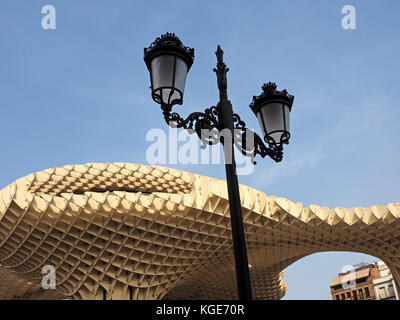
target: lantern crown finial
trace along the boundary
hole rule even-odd
[[[256,115],[258,111],[258,107],[262,104],[261,102],[265,103],[267,101],[279,101],[283,102],[288,105],[291,110],[291,108],[294,100],[294,96],[289,94],[286,89],[281,91],[277,90],[277,83],[269,82],[263,84],[262,89],[263,92],[258,96],[253,96],[253,99],[250,105],[250,107]]]
[[[277,85],[276,84],[272,82],[269,82],[267,83],[262,86],[262,90],[265,92],[269,92],[276,91],[277,87]]]
[[[166,33],[156,38],[156,40],[150,44],[149,48],[144,48],[144,55],[145,57],[150,54],[153,50],[164,48],[172,48],[176,49],[181,50],[187,53],[191,58],[193,61],[194,55],[194,49],[183,45],[180,39],[173,33],[166,32]]]

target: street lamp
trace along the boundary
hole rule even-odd
[[[264,140],[269,144],[288,144],[290,137],[290,112],[293,104],[294,96],[288,94],[286,90],[280,91],[276,90],[277,87],[275,83],[270,82],[262,86],[263,92],[260,96],[254,96],[250,108],[252,109],[259,121],[260,126],[264,135]]]
[[[219,142],[223,143],[229,202],[238,291],[239,300],[252,300],[251,286],[244,230],[235,160],[233,149],[235,145],[242,154],[251,157],[252,163],[257,154],[263,158],[268,156],[277,162],[281,161],[283,156],[283,144],[288,144],[290,136],[289,123],[289,117],[294,97],[288,94],[286,90],[278,91],[276,84],[270,82],[262,86],[263,92],[258,96],[254,96],[250,107],[256,115],[259,121],[267,147],[256,133],[248,129],[238,114],[233,113],[232,106],[227,95],[227,79],[226,75],[229,70],[223,61],[223,52],[218,44],[216,53],[217,59],[217,67],[212,70],[216,73],[220,99],[217,105],[206,109],[202,112],[194,112],[184,119],[177,113],[172,111],[172,107],[177,104],[183,104],[183,97],[187,73],[193,63],[194,55],[194,49],[184,46],[178,37],[172,33],[166,33],[154,41],[149,47],[144,49],[144,59],[150,74],[152,99],[161,105],[165,121],[172,127],[186,129],[191,133],[196,132],[203,143],[202,148],[207,144],[212,145]]]
[[[183,100],[183,96],[187,74],[193,62],[194,56],[194,49],[183,46],[180,40],[173,34],[167,33],[154,41],[149,48],[145,49],[145,61],[150,73],[151,80],[152,96],[155,102],[164,105],[169,105],[182,104]]]

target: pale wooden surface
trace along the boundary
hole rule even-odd
[[[132,291],[132,299],[237,299],[227,191],[225,181],[163,167],[123,163],[101,164],[72,165],[37,172],[20,179],[0,191],[0,299],[56,299],[66,296],[76,299],[102,299],[104,287],[110,299],[129,299]],[[390,268],[398,284],[400,277],[400,202],[366,208],[330,208],[313,205],[303,208],[302,204],[264,194],[252,188],[241,185],[240,188],[254,299],[281,299],[288,290],[282,279],[286,267],[306,255],[324,251],[351,251],[374,255],[384,261]],[[52,265],[56,268],[57,290],[43,290],[40,286],[42,277],[41,268],[45,265]]]

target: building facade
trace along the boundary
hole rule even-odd
[[[391,273],[389,269],[386,264],[381,261],[377,263],[380,274],[379,278],[373,280],[373,283],[375,291],[375,295],[377,300],[399,300],[398,291],[396,287],[395,282]]]
[[[340,273],[337,277],[332,279],[330,285],[331,294],[333,300],[398,300],[395,283],[392,275],[388,267],[381,261],[371,264],[363,263],[352,266],[355,268],[345,273]]]
[[[344,273],[340,273],[337,277],[332,279],[330,285],[331,292],[333,300],[374,300],[376,299],[374,287],[373,280],[379,278],[379,272],[377,264],[368,264],[362,263],[361,266],[355,266],[355,269]]]

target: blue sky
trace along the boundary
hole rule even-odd
[[[183,115],[217,104],[218,96],[214,67],[216,46],[221,43],[228,68],[228,94],[235,110],[250,127],[259,131],[258,123],[248,106],[253,95],[261,94],[261,84],[272,81],[296,96],[291,116],[291,140],[285,151],[284,160],[278,164],[269,159],[260,159],[252,174],[240,176],[240,182],[270,194],[287,198],[293,201],[335,207],[369,206],[399,201],[397,184],[400,176],[399,153],[399,121],[400,21],[398,17],[400,1],[337,1],[298,0],[260,1],[120,1],[71,1],[2,0],[0,6],[0,155],[0,188],[31,172],[64,165],[91,162],[119,162],[146,163],[146,151],[151,143],[146,140],[146,133],[153,128],[166,129],[158,106],[150,98],[148,72],[143,61],[143,49],[158,36],[168,31],[176,33],[185,44],[195,48],[195,62],[188,75],[183,106],[178,109]],[[329,281],[345,265],[378,260],[374,257],[352,253],[321,253],[307,257],[287,268],[285,279],[289,289],[285,299],[330,299]],[[168,166],[225,179],[224,165],[195,165],[169,164]],[[56,30],[42,30],[42,6],[48,4],[56,7]],[[356,8],[356,30],[343,30],[341,8],[348,3]]]

